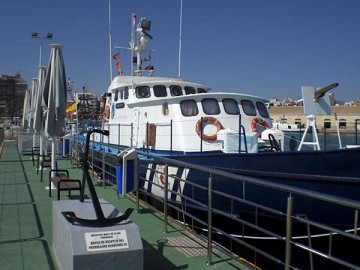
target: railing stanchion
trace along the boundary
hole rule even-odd
[[[287,212],[286,231],[286,241],[285,260],[285,270],[289,270],[290,269],[291,261],[291,248],[292,228],[292,221],[293,203],[293,199],[290,195],[287,200]]]
[[[163,175],[165,179],[164,190],[164,233],[167,233],[168,215],[167,211],[168,203],[168,166],[166,163],[164,170],[164,175]]]
[[[211,265],[212,263],[212,180],[211,173],[208,180],[208,226],[207,253],[207,265]]]
[[[172,155],[173,140],[172,136],[173,138],[173,123],[171,118],[170,123],[170,155]]]
[[[140,184],[140,178],[137,172],[135,177],[136,181],[136,210],[138,214],[139,212],[139,204],[140,198],[139,200]],[[139,170],[139,161],[138,163],[139,158],[137,156],[137,161],[135,165],[136,165],[137,169],[137,170],[134,171],[138,172]]]
[[[201,126],[200,131],[200,152],[202,152],[203,148],[203,138],[202,140],[203,136],[203,127],[204,129],[203,122],[203,117],[201,117],[201,123],[200,128]]]
[[[130,144],[132,148],[133,146],[133,123],[131,123],[130,127],[131,125],[131,129]]]

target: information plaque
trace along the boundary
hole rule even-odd
[[[112,250],[124,249],[129,248],[129,245],[126,230],[118,230],[114,231],[94,232],[91,232],[85,233],[85,239],[88,253],[89,252],[103,251]]]

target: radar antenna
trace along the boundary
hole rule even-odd
[[[303,86],[302,89],[302,93],[304,104],[304,112],[307,116],[307,124],[299,146],[297,151],[300,151],[303,145],[312,145],[314,148],[314,150],[320,150],[320,146],[317,134],[316,125],[316,115],[331,115],[330,97],[326,93],[340,84],[338,83],[333,83],[329,85],[318,89],[313,88],[315,87]],[[312,131],[312,141],[305,141],[306,136],[309,131]]]

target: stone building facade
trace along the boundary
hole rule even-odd
[[[346,130],[351,131],[355,131],[355,124],[360,131],[360,106],[331,106],[331,115],[316,115],[316,123],[317,127],[321,132],[325,127],[328,129],[336,129],[338,123],[341,130],[344,131]],[[302,125],[307,123],[307,115],[304,114],[304,110],[302,106],[270,106],[269,109],[270,116],[273,121],[278,121],[282,119],[291,123],[296,123]]]
[[[2,74],[0,77],[0,119],[9,118],[13,119],[15,117],[22,117],[22,113],[24,102],[25,92],[28,88],[28,84],[26,82],[21,76],[20,74],[10,75]]]

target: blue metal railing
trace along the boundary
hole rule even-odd
[[[267,181],[254,177],[243,176],[153,155],[145,152],[138,152],[138,170],[142,172],[139,176],[134,197],[138,204],[141,198],[149,197],[163,204],[164,220],[164,231],[167,232],[167,219],[169,209],[192,229],[205,232],[208,243],[208,264],[212,264],[212,248],[215,244],[214,239],[226,239],[227,248],[236,255],[239,247],[251,252],[246,259],[256,265],[261,266],[260,258],[266,260],[266,265],[273,264],[284,269],[315,269],[319,260],[323,260],[335,267],[345,267],[349,269],[360,269],[360,264],[357,257],[339,255],[338,251],[350,246],[360,247],[360,238],[358,234],[360,202],[313,191]],[[347,211],[352,218],[354,224],[346,230],[331,225],[318,223],[316,218],[309,218],[306,212],[297,213],[296,209],[303,204],[310,204],[308,202],[324,204],[324,210],[334,207],[340,211]],[[93,169],[101,173],[104,180],[116,190],[116,175],[115,170],[116,164],[114,155],[106,152],[106,143],[99,152],[93,146],[90,152],[90,162]],[[272,207],[262,204],[260,199],[255,200],[248,192],[256,188],[264,189],[265,193],[269,191],[274,193],[274,196],[283,196],[284,200],[282,206]],[[220,178],[230,182],[242,182],[243,190],[242,195],[235,196],[217,189]],[[232,211],[225,211],[216,203],[221,198],[232,210],[235,205],[240,205],[245,209],[251,209],[255,214],[254,219],[250,220]],[[286,226],[273,228],[264,227],[259,221],[263,216],[272,216],[273,220],[284,220]],[[204,180],[204,186],[192,182],[184,172],[180,175],[174,174],[174,169],[185,172],[193,171]],[[258,244],[260,240],[281,247],[276,255],[262,244]],[[295,259],[300,252],[308,255],[302,258],[302,263],[306,266],[299,266],[290,254],[296,254]],[[82,140],[75,140],[76,144],[72,146],[74,154],[82,149]],[[304,235],[294,235],[294,227],[302,227],[306,230]],[[235,224],[229,228],[219,225],[218,219],[227,221]],[[206,218],[202,219],[191,210],[200,208],[205,214]],[[192,192],[185,194],[181,191],[185,185]],[[339,239],[346,241],[346,247],[338,243]],[[316,241],[321,241],[326,244],[322,246],[316,245]],[[195,194],[206,194],[201,200]],[[150,184],[153,188],[151,193],[147,191]],[[72,158],[77,159],[78,155]]]

